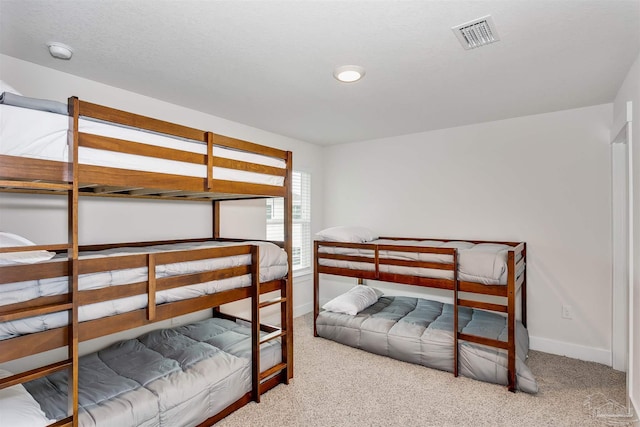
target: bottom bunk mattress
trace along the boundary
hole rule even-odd
[[[316,321],[317,331],[320,336],[343,344],[400,360],[446,371],[453,372],[453,305],[419,298],[396,296],[381,296],[376,303],[354,315],[325,311],[320,312]],[[504,385],[508,384],[506,351],[459,340],[459,374],[470,378]],[[459,306],[459,331],[468,334],[507,341],[508,328],[505,317],[489,312]],[[516,360],[517,386],[521,391],[535,393],[539,390],[530,368],[524,363],[528,353],[529,343],[527,330],[517,321],[516,336],[517,356]]]
[[[136,339],[119,342],[95,353],[80,357],[79,367],[79,426],[119,427],[132,426],[193,426],[215,415],[251,390],[252,361],[251,356],[251,328],[226,319],[213,318],[175,328],[152,331]],[[23,384],[26,389],[40,405],[47,418],[58,420],[67,417],[67,370]],[[263,371],[281,362],[281,345],[277,340],[261,345],[261,367]]]

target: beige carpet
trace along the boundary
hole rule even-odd
[[[603,426],[602,422],[583,412],[583,404],[586,397],[598,392],[620,403],[625,404],[625,375],[603,365],[532,351],[528,363],[538,382],[540,390],[538,394],[512,393],[502,386],[480,382],[462,377],[455,378],[452,374],[402,362],[371,354],[320,338],[313,338],[311,314],[295,319],[295,378],[287,385],[280,385],[263,395],[261,404],[250,403],[221,421],[218,425],[227,427],[244,426],[511,426]]]

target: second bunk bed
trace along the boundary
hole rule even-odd
[[[0,373],[0,424],[14,425],[204,425],[210,425],[280,383],[287,383],[293,377],[292,248],[292,153],[71,98],[67,105],[4,93],[0,98],[3,117],[0,144],[0,191],[67,197],[68,241],[57,244],[36,244],[11,232],[0,232],[0,364],[55,349],[66,348],[66,358],[26,371]],[[211,204],[213,234],[205,238],[86,246],[79,243],[80,200],[87,196],[191,201]],[[220,238],[220,204],[223,200],[283,197],[285,209],[283,242],[247,241]],[[119,342],[95,353],[79,355],[81,342],[207,309],[212,318],[176,328],[153,331],[135,339]],[[246,323],[218,310],[222,304],[251,298],[251,319]],[[280,307],[279,326],[261,324],[260,310],[272,306]]]
[[[369,230],[361,227],[336,227],[320,233],[321,240],[314,241],[314,334],[375,353],[477,379],[506,385],[510,391],[521,390],[535,394],[538,389],[535,379],[525,363],[529,348],[526,305],[526,242],[472,241],[395,237],[378,237]],[[405,296],[388,296],[361,284],[368,280],[442,289],[453,292],[452,304]],[[325,310],[320,310],[320,274],[356,278],[359,286],[324,305]]]

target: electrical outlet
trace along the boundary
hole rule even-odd
[[[573,319],[573,311],[572,306],[564,304],[562,306],[562,315],[561,313],[562,318],[567,319]]]

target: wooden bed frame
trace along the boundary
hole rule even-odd
[[[458,280],[458,254],[456,248],[423,247],[402,245],[402,241],[413,240],[421,240],[454,241],[450,239],[437,239],[394,237],[380,237],[381,240],[395,240],[398,244],[347,243],[324,241],[314,241],[314,336],[318,336],[316,326],[316,322],[319,312],[319,294],[320,274],[357,278],[360,285],[367,279],[417,286],[443,289],[453,291],[454,323],[454,330],[458,331],[458,310],[460,306],[492,311],[506,314],[508,333],[507,342],[457,332],[454,336],[454,375],[458,376],[458,339],[506,350],[508,361],[508,390],[516,391],[516,338],[517,294],[520,293],[521,321],[526,328],[526,242],[477,241],[465,240],[472,243],[493,243],[504,244],[512,247],[508,252],[507,263],[508,273],[506,285],[490,285]],[[383,272],[379,269],[381,264],[452,271],[453,279],[432,278]],[[452,261],[448,263],[441,263],[380,258],[378,252],[382,250],[416,253],[427,253],[447,255],[451,256]],[[332,254],[319,252],[321,247],[353,248],[371,250],[373,257]],[[320,259],[328,259],[371,264],[372,269],[355,269],[332,267],[320,265]],[[466,293],[470,299],[477,295],[488,295],[503,298],[507,303],[490,303],[469,299],[462,299],[458,296],[460,292]]]
[[[292,245],[292,153],[86,102],[73,97],[68,100],[69,122],[69,163],[4,155],[0,155],[0,191],[41,194],[56,194],[68,197],[68,243],[33,246],[28,250],[45,250],[68,254],[68,261],[0,267],[0,285],[13,282],[69,276],[68,294],[43,297],[20,303],[0,306],[0,322],[62,311],[70,313],[68,326],[0,341],[0,363],[66,346],[69,352],[66,360],[0,379],[0,389],[39,378],[64,369],[69,369],[70,386],[69,390],[70,416],[51,425],[78,426],[78,372],[79,342],[210,308],[214,316],[230,317],[219,312],[219,305],[251,297],[253,375],[252,390],[240,399],[200,425],[211,425],[251,400],[259,402],[261,394],[280,383],[287,383],[293,376]],[[85,246],[80,246],[78,236],[78,203],[81,196],[145,198],[207,202],[212,204],[213,235],[209,238]],[[251,245],[84,259],[78,259],[79,251],[211,240],[220,240],[220,201],[282,196],[285,203],[285,241],[278,244],[287,252],[289,266],[286,278],[259,283],[259,246]],[[131,154],[188,162],[207,166],[208,175],[204,178],[85,165],[78,162],[79,146]],[[194,140],[207,145],[207,155],[159,147],[78,132],[80,116],[176,137]],[[157,305],[155,296],[158,291],[251,273],[251,286],[185,300]],[[155,277],[155,265],[234,255],[251,254],[251,265],[207,272],[159,278]],[[79,274],[146,266],[150,272],[145,282],[94,290],[78,291]],[[78,308],[83,305],[141,294],[147,295],[148,308],[84,322],[78,322]],[[213,166],[284,177],[284,185],[279,186],[220,180],[213,175]],[[278,168],[215,156],[216,146],[277,158],[286,162],[286,168]],[[282,363],[260,374],[259,344],[278,338],[282,344]],[[279,304],[281,311],[281,327],[260,324],[260,308]],[[279,290],[280,297],[260,302],[260,294]],[[0,249],[0,253],[25,251],[18,247]],[[267,335],[261,339],[259,329],[267,331]]]

